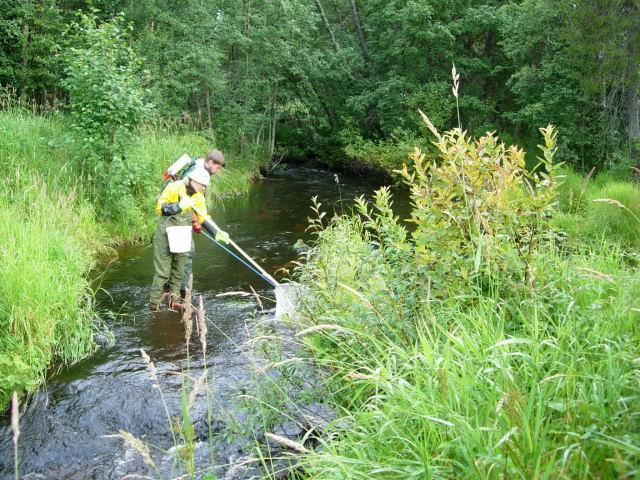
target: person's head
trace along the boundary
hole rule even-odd
[[[194,193],[203,191],[210,183],[210,174],[205,168],[197,167],[187,174],[187,186],[188,190],[192,190]]]
[[[221,169],[225,167],[226,162],[224,156],[221,151],[215,149],[210,151],[207,155],[204,160],[204,165],[210,175],[215,175]]]

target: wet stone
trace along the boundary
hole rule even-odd
[[[303,434],[303,429],[298,423],[291,421],[277,425],[271,430],[274,434],[285,437],[289,439],[295,439]]]
[[[320,403],[315,403],[307,405],[301,405],[299,408],[302,413],[302,417],[304,418],[305,424],[307,430],[313,429],[322,431],[326,430],[329,425],[337,416],[334,410],[328,405]]]

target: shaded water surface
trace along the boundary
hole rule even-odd
[[[103,320],[115,338],[114,344],[101,347],[93,356],[53,376],[46,387],[33,397],[22,417],[19,450],[21,477],[56,479],[112,479],[146,471],[144,465],[131,459],[137,454],[126,447],[121,439],[108,436],[123,430],[165,450],[173,445],[166,413],[158,391],[153,386],[140,355],[143,348],[155,363],[170,415],[179,414],[182,377],[179,373],[185,368],[186,346],[183,326],[172,312],[151,313],[146,310],[150,284],[153,276],[152,246],[123,249],[101,274],[98,301],[101,311],[113,311],[117,314],[104,314]],[[247,196],[228,200],[211,211],[213,218],[230,233],[231,237],[270,272],[286,266],[298,257],[293,246],[297,239],[308,238],[305,232],[312,196],[317,195],[327,210],[340,209],[340,199],[348,206],[356,195],[371,193],[378,185],[377,180],[340,175],[340,189],[332,172],[304,167],[296,167],[275,174],[259,182]],[[197,236],[194,266],[194,290],[202,294],[209,321],[207,363],[212,395],[213,431],[218,432],[233,409],[235,387],[248,379],[248,361],[243,350],[248,328],[255,319],[256,305],[253,299],[215,296],[220,293],[255,288],[261,295],[273,297],[268,285],[202,236]],[[11,436],[8,420],[4,419],[0,428],[0,478],[13,478],[13,458]],[[199,344],[191,345],[190,376],[197,378],[204,367]],[[232,443],[219,448],[215,455],[215,462],[228,462],[243,449]],[[196,439],[208,441],[208,424],[196,421]],[[205,412],[195,412],[194,416],[207,417]]]

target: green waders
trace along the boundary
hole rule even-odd
[[[192,273],[192,267],[193,259],[195,252],[195,245],[193,239],[192,240],[191,247],[190,251],[186,253],[187,259],[185,263],[184,274],[180,290],[181,290],[181,294],[186,291],[189,282],[189,278]]]
[[[179,297],[185,270],[185,266],[192,252],[180,253],[174,253],[170,252],[166,228],[170,226],[190,226],[192,213],[185,214],[179,214],[169,217],[161,216],[158,218],[157,227],[154,236],[154,263],[155,275],[151,286],[150,303],[154,305],[158,305],[162,298],[164,284],[169,282],[171,294],[176,297]]]

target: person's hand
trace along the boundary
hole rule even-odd
[[[192,228],[193,232],[198,233],[198,234],[202,232],[203,229],[201,224],[196,220],[192,221]]]
[[[194,205],[195,207],[195,203],[194,201],[191,197],[187,196],[183,196],[180,200],[179,205],[182,210],[193,209]]]
[[[181,212],[181,209],[178,202],[173,202],[171,203],[166,203],[162,204],[161,208],[161,212],[163,216],[172,216],[177,214]]]
[[[222,230],[218,230],[215,236],[215,240],[219,242],[223,242],[224,243],[229,244],[230,240],[228,233]]]

